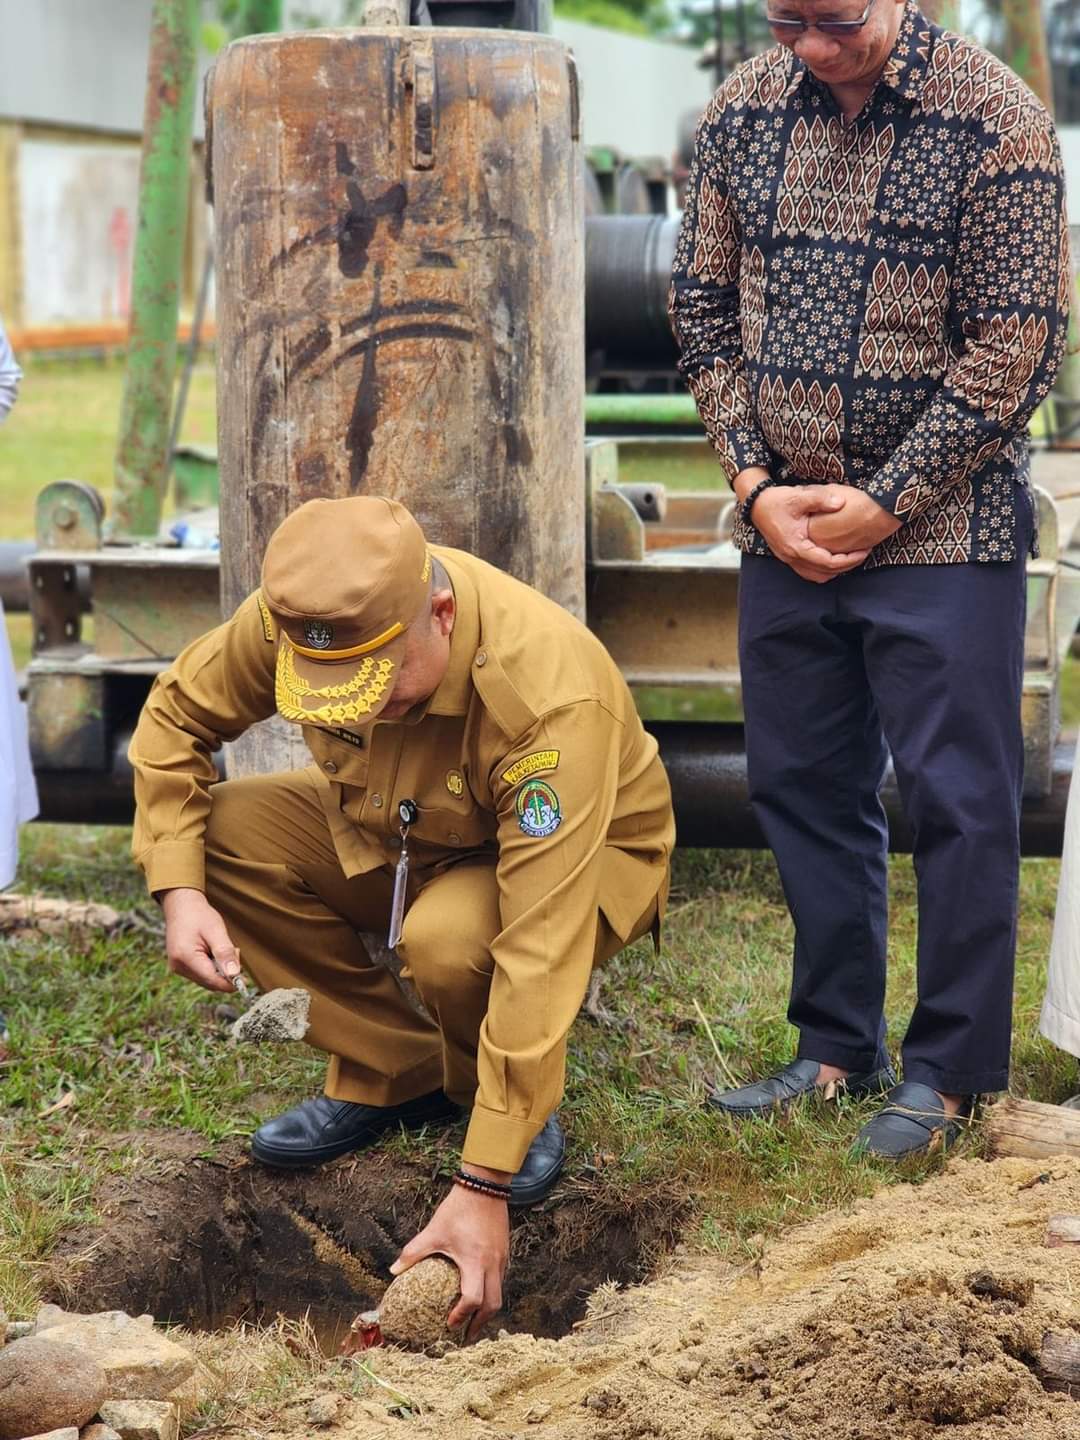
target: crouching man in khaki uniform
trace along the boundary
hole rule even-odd
[[[564,1141],[554,1113],[563,1092],[566,1040],[594,966],[660,925],[674,831],[667,777],[615,663],[588,630],[557,605],[472,555],[427,544],[405,508],[378,496],[308,502],[285,520],[269,541],[260,587],[226,623],[189,646],[152,689],[131,745],[137,804],[134,852],[164,910],[170,969],[212,990],[228,991],[242,961],[263,988],[302,986],[312,994],[310,1042],[330,1053],[325,1093],[262,1125],[252,1141],[255,1158],[276,1166],[311,1166],[361,1148],[396,1125],[418,1126],[471,1110],[460,1172],[426,1228],[403,1251],[396,1269],[439,1251],[457,1261],[463,1295],[450,1320],[480,1324],[498,1309],[508,1248],[508,1203],[535,1203],[550,1191],[562,1168]],[[211,752],[276,711],[302,727],[315,763],[302,771],[217,783]],[[388,932],[432,1018],[420,1017],[388,969],[369,960],[362,932]]]

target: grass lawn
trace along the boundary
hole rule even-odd
[[[677,855],[670,921],[662,957],[640,943],[614,961],[605,974],[604,999],[628,1028],[600,1028],[581,1018],[572,1032],[564,1117],[571,1137],[570,1172],[598,1181],[606,1194],[630,1201],[660,1189],[689,1213],[688,1244],[734,1257],[745,1254],[752,1237],[865,1194],[894,1172],[848,1159],[847,1148],[869,1107],[848,1103],[838,1112],[807,1109],[791,1119],[729,1130],[701,1108],[704,1092],[717,1076],[749,1077],[789,1057],[794,1037],[784,1020],[791,928],[771,858],[762,853],[685,851]],[[165,974],[160,937],[138,929],[126,937],[82,943],[40,938],[7,943],[0,996],[11,1030],[11,1053],[0,1069],[0,1308],[22,1317],[36,1304],[42,1267],[59,1236],[92,1215],[95,1185],[135,1165],[135,1136],[178,1126],[202,1136],[208,1149],[319,1089],[323,1062],[302,1046],[237,1049],[226,1044],[217,998]],[[1057,862],[1024,862],[1014,1053],[1014,1090],[1029,1097],[1059,1102],[1077,1089],[1076,1064],[1035,1035],[1057,882]],[[32,825],[24,831],[21,888],[100,900],[126,910],[144,905],[141,884],[128,859],[126,830]],[[894,1044],[912,1004],[915,926],[911,862],[897,857],[891,867],[892,924],[888,1012]],[[437,1171],[451,1166],[459,1133],[445,1139],[395,1138],[383,1143]],[[939,1159],[903,1171],[903,1179],[940,1165]],[[718,1059],[697,1016],[698,1006],[709,1022]],[[64,1108],[44,1113],[70,1093]]]
[[[790,1119],[730,1131],[701,1108],[705,1092],[718,1076],[743,1080],[788,1058],[794,1038],[784,1019],[792,930],[770,856],[761,853],[680,851],[664,952],[657,960],[648,945],[636,945],[607,968],[603,1000],[627,1025],[616,1030],[578,1020],[571,1038],[564,1116],[571,1139],[570,1169],[616,1196],[667,1194],[689,1213],[688,1244],[735,1258],[753,1252],[753,1237],[868,1192],[892,1172],[847,1159],[847,1148],[869,1108],[848,1104],[838,1113],[807,1108]],[[208,1151],[320,1088],[322,1061],[302,1047],[239,1051],[226,1045],[216,998],[166,975],[159,935],[139,928],[112,941],[36,938],[4,942],[0,1002],[11,1028],[11,1053],[0,1065],[0,1306],[19,1318],[34,1309],[45,1264],[59,1237],[92,1216],[98,1182],[136,1166],[137,1135],[178,1127],[201,1136]],[[49,479],[87,479],[108,495],[122,378],[119,366],[75,367],[31,367],[11,420],[0,432],[0,538],[30,537],[34,494]],[[1078,1089],[1075,1064],[1035,1035],[1057,884],[1057,862],[1024,862],[1014,1053],[1014,1089],[1021,1095],[1057,1102]],[[95,899],[135,912],[146,903],[123,830],[33,825],[24,831],[21,889]],[[898,857],[891,866],[892,924],[888,1012],[896,1043],[913,1000],[915,913],[911,862]],[[184,439],[213,442],[213,373],[206,364],[195,378]],[[445,1139],[390,1138],[385,1145],[442,1172],[452,1163],[458,1135]],[[1074,724],[1080,716],[1080,666],[1065,675],[1063,711]],[[25,663],[28,633],[24,617],[12,617],[19,663]]]

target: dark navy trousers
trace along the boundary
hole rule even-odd
[[[789,1021],[799,1029],[799,1055],[859,1072],[873,1068],[883,1050],[887,928],[887,826],[878,795],[890,751],[904,808],[913,833],[918,897],[918,1001],[903,1044],[904,1077],[947,1093],[989,1092],[1005,1088],[1008,1080],[1019,865],[1019,825],[1023,756],[1020,714],[1025,614],[1025,559],[1007,563],[907,566],[856,571],[821,586],[802,580],[773,557],[743,556],[739,592],[739,640],[751,801],[776,858],[796,933]],[[1018,554],[1025,556],[1027,536],[1018,536]]]

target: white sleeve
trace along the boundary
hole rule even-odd
[[[0,322],[0,422],[6,417],[15,402],[18,384],[22,377],[22,373],[16,361],[2,324]]]

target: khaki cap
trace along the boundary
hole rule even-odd
[[[406,644],[406,630],[419,614],[429,587],[431,562],[422,530],[406,508],[382,496],[310,500],[286,518],[270,538],[262,566],[262,600],[280,629],[274,694],[278,711],[289,721],[336,726],[370,723],[389,700]]]

